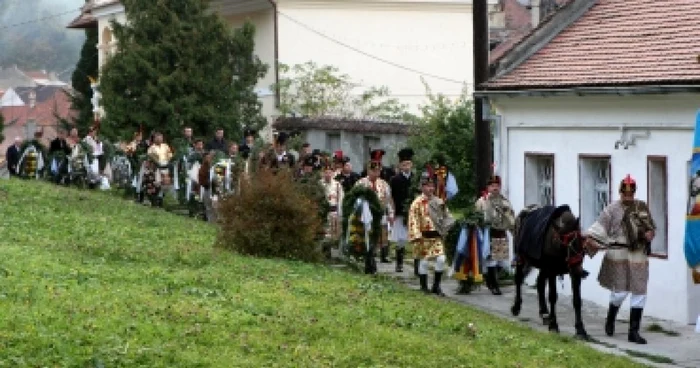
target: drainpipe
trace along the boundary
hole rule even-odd
[[[271,5],[273,10],[274,38],[274,67],[273,65],[275,76],[275,107],[278,108],[280,107],[280,99],[279,76],[279,50],[278,43],[279,45],[278,34],[278,14],[277,3],[273,0],[267,0]]]

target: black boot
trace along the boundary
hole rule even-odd
[[[380,262],[383,263],[390,263],[389,259],[388,261],[389,245],[380,248]]]
[[[374,257],[374,251],[370,251],[365,254],[365,268],[364,270],[365,274],[376,274],[377,271],[375,258]]]
[[[414,259],[414,275],[418,277],[419,275],[419,271],[418,273],[419,267],[420,259]]]
[[[427,285],[427,274],[425,275],[419,275],[421,289],[420,290],[425,293],[430,293],[430,292]]]
[[[442,279],[443,272],[435,272],[435,277],[431,292],[440,296],[444,297],[445,295],[442,291],[440,287],[441,277]]]
[[[403,272],[403,266],[405,249],[403,248],[398,248],[400,249],[396,249],[396,267],[395,272],[399,273]]]
[[[619,310],[619,306],[616,306],[611,303],[610,302],[606,320],[605,327],[605,331],[606,335],[611,336],[613,336],[614,333],[615,323],[616,316]]]
[[[630,324],[628,337],[628,341],[633,342],[639,344],[647,344],[647,342],[639,333],[640,326],[643,308],[631,308],[630,313]]]
[[[496,270],[496,267],[488,267],[487,272],[487,286],[494,296],[495,295],[502,295],[502,292],[500,290],[498,282],[498,278]]]

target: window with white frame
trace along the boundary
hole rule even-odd
[[[340,134],[336,133],[328,133],[326,137],[326,151],[331,153],[333,152],[341,149],[341,138]]]
[[[581,156],[579,159],[579,189],[580,211],[581,226],[585,229],[589,228],[595,221],[601,212],[611,202],[611,162],[609,156]]]
[[[524,197],[526,206],[531,204],[548,205],[554,205],[554,154],[535,154],[525,153],[525,174],[524,181],[525,190]]]
[[[648,180],[647,201],[652,217],[656,226],[655,237],[651,245],[651,254],[660,257],[668,257],[668,236],[667,229],[668,215],[667,160],[665,156],[647,156],[647,172]]]

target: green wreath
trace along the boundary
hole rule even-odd
[[[358,198],[363,198],[369,202],[369,207],[373,217],[372,224],[372,228],[370,234],[370,244],[377,244],[381,231],[381,221],[383,213],[379,199],[376,193],[371,189],[361,185],[357,185],[345,194],[342,205],[342,211],[343,215],[342,222],[342,237],[344,240],[347,236],[349,216],[354,212],[354,207],[355,203]],[[346,245],[346,252],[356,257],[362,256],[366,253],[364,249],[356,249]]]

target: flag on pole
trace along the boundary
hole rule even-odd
[[[695,128],[692,156],[690,164],[689,183],[689,197],[686,218],[686,224],[684,248],[686,259],[692,273],[693,279],[696,284],[700,284],[700,111],[698,111]]]

